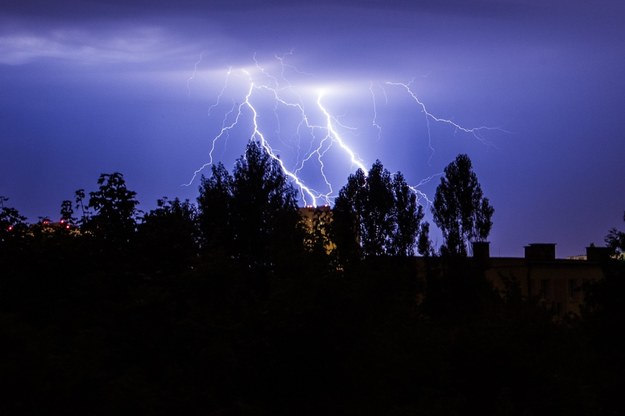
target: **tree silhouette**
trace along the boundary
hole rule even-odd
[[[361,214],[363,211],[363,198],[360,196],[366,183],[366,177],[364,172],[359,168],[356,172],[348,177],[347,184],[340,189],[339,194],[335,201],[333,212],[333,220],[331,224],[331,236],[337,247],[337,254],[341,261],[345,263],[362,257],[362,249],[360,243],[362,237],[361,228]]]
[[[247,145],[245,154],[236,161],[232,176],[221,163],[213,167],[210,178],[203,178],[198,199],[199,215],[203,246],[208,253],[223,252],[246,267],[258,270],[272,270],[279,258],[284,260],[295,250],[302,249],[304,242],[297,205],[296,191],[288,181],[277,160],[273,159],[259,143],[252,141]]]
[[[246,265],[259,269],[272,268],[278,257],[284,258],[285,254],[297,247],[303,247],[303,236],[299,230],[300,222],[295,189],[288,181],[277,160],[273,159],[260,143],[252,141],[247,144],[245,155],[237,160],[233,171],[232,194],[230,215],[235,255]]]
[[[384,168],[379,160],[376,160],[369,171],[364,187],[358,192],[356,197],[361,200],[359,204],[362,207],[360,212],[361,224],[361,240],[363,251],[366,256],[377,256],[385,254],[391,254],[392,250],[391,245],[392,233],[395,226],[394,222],[393,213],[395,203],[390,172]]]
[[[10,199],[0,195],[0,232],[5,233],[17,233],[25,230],[27,226],[26,222],[27,218],[19,213],[19,212],[16,208],[5,206],[5,203]]]
[[[231,214],[233,178],[221,162],[211,167],[211,176],[207,178],[202,174],[199,190],[199,195],[197,199],[198,205],[198,220],[200,232],[200,240],[202,249],[205,254],[226,253],[230,254],[232,252],[233,240],[233,235],[230,216]]]
[[[415,242],[420,232],[420,224],[424,215],[422,206],[418,204],[416,194],[407,184],[401,172],[394,174],[392,185],[394,199],[393,216],[395,223],[395,228],[391,242],[391,254],[402,256],[410,256],[414,255]]]
[[[61,222],[72,226],[76,224],[77,219],[74,216],[74,212],[73,208],[72,201],[68,200],[63,200],[61,206],[60,212],[61,218]]]
[[[84,189],[79,189],[75,191],[75,208],[80,209],[81,213],[81,217],[79,221],[80,225],[82,226],[86,225],[89,219],[91,214],[88,208],[88,202],[86,202],[86,195]]]
[[[91,232],[97,237],[113,246],[127,244],[135,231],[138,212],[137,208],[138,202],[135,198],[136,192],[128,190],[123,175],[118,172],[108,174],[101,174],[97,182],[99,186],[98,190],[90,193],[88,206],[94,210],[94,214],[87,220],[86,229]]]
[[[420,226],[419,235],[417,245],[417,249],[418,253],[425,257],[428,257],[433,254],[432,242],[429,237],[429,228],[430,224],[426,221],[423,221]]]
[[[380,161],[376,160],[366,176],[361,169],[349,176],[346,185],[339,191],[339,195],[335,201],[333,227],[333,232],[339,255],[346,259],[364,256],[398,255],[403,256],[413,255],[420,222],[423,217],[422,209],[417,203],[416,193],[407,185],[401,172],[393,175],[385,169]]]
[[[196,225],[197,209],[189,200],[181,201],[176,197],[173,201],[165,197],[157,201],[157,208],[144,215],[138,227],[135,251],[147,270],[168,273],[181,270],[191,265],[197,251]]]
[[[615,228],[611,228],[608,234],[605,238],[606,245],[610,248],[615,255],[619,256],[625,253],[625,232],[620,231]],[[625,222],[625,213],[623,219]]]
[[[4,204],[10,199],[0,195],[0,247],[4,246],[8,248],[8,245],[22,240],[26,233],[28,225],[26,221],[26,217],[20,214],[16,208],[10,207]]]
[[[25,254],[29,248],[29,243],[27,236],[28,226],[26,217],[20,214],[17,209],[6,205],[8,198],[0,195],[0,276],[11,269],[15,269],[19,270],[23,265],[25,260],[29,260]],[[0,286],[3,280],[0,277]]]
[[[471,241],[483,241],[487,238],[492,226],[491,220],[494,210],[484,196],[476,175],[473,171],[471,161],[466,154],[461,154],[445,168],[445,174],[437,188],[432,208],[434,222],[442,231],[445,243],[441,250],[444,254],[466,256],[467,252],[467,243]]]

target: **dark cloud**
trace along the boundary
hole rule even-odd
[[[422,0],[418,1],[402,0],[358,0],[337,2],[333,0],[318,0],[313,3],[309,1],[277,0],[266,1],[248,0],[213,0],[209,2],[201,0],[180,0],[173,2],[158,2],[147,0],[67,0],[56,2],[44,0],[30,0],[26,2],[20,1],[11,1],[3,6],[3,13],[15,15],[57,17],[72,19],[147,15],[174,12],[179,13],[206,13],[223,11],[228,12],[255,12],[261,10],[284,8],[328,7],[329,6],[348,9],[375,9],[394,10],[408,12],[449,13],[453,14],[497,16],[502,17],[508,16],[512,17],[533,14],[545,9],[544,2],[505,0],[474,0],[470,1],[452,0]]]

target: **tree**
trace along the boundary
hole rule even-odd
[[[144,215],[138,227],[136,251],[145,263],[145,267],[156,271],[171,272],[179,270],[190,265],[197,252],[196,241],[196,226],[197,208],[188,200],[180,201],[177,197],[173,201],[164,196],[164,198],[157,200],[157,208]]]
[[[363,211],[363,203],[361,195],[366,183],[366,177],[363,170],[359,169],[356,172],[348,177],[348,183],[339,190],[339,194],[335,201],[333,212],[333,220],[331,224],[331,236],[336,245],[337,256],[344,262],[362,257],[362,251],[360,243],[361,239],[361,226],[360,215]]]
[[[394,199],[393,216],[395,223],[394,238],[391,239],[391,254],[403,256],[410,256],[414,255],[414,249],[417,236],[421,237],[420,230],[420,224],[424,215],[422,206],[417,203],[417,196],[413,189],[407,184],[400,171],[393,176],[393,193]],[[421,227],[421,230],[425,230],[427,240],[427,228]]]
[[[209,178],[203,178],[198,199],[199,221],[202,232],[202,240],[205,253],[213,254],[222,252],[246,266],[258,270],[272,270],[279,258],[286,259],[293,251],[303,247],[304,239],[302,234],[295,190],[289,182],[280,165],[257,141],[250,141],[247,146],[245,154],[236,161],[232,176],[222,164],[215,165]]]
[[[89,218],[86,225],[88,230],[92,232],[98,237],[112,244],[127,244],[135,231],[138,212],[137,208],[136,192],[128,190],[123,175],[118,172],[108,174],[101,174],[97,182],[99,186],[98,191],[91,192],[88,206],[94,210],[94,214]]]
[[[247,145],[245,155],[237,160],[233,170],[232,193],[230,215],[230,224],[233,235],[234,254],[246,265],[259,269],[272,269],[279,257],[285,260],[294,249],[303,248],[303,239],[295,189],[287,179],[278,161],[271,156],[259,142],[251,141]]]
[[[20,268],[29,263],[23,263],[23,259],[30,260],[28,255],[24,256],[28,251],[28,247],[30,238],[27,238],[28,227],[27,218],[19,213],[19,211],[15,208],[4,205],[8,201],[8,197],[0,196],[0,275],[15,267]]]
[[[401,172],[392,175],[385,169],[380,161],[376,160],[367,175],[360,169],[349,177],[346,185],[340,190],[335,202],[333,221],[333,238],[336,243],[339,255],[345,259],[367,256],[395,255],[406,256],[413,255],[420,224],[423,217],[422,207],[418,205],[415,192],[408,186]]]
[[[392,234],[395,228],[394,215],[395,202],[390,171],[383,168],[382,164],[378,159],[372,166],[366,179],[364,188],[357,194],[357,198],[361,199],[360,204],[361,208],[360,212],[361,224],[361,242],[365,255],[370,256],[379,256],[385,254],[393,254],[391,246],[392,240]]]
[[[465,154],[461,154],[444,169],[445,174],[437,188],[432,208],[434,222],[441,229],[445,243],[441,250],[444,254],[466,256],[467,252],[467,243],[473,241],[485,241],[489,234],[492,226],[492,216],[495,210],[484,196],[476,175],[472,170],[471,159]]]
[[[28,226],[26,217],[20,214],[16,208],[5,206],[5,203],[10,199],[0,195],[0,242],[4,241],[12,236],[22,235],[26,230]]]
[[[74,212],[72,204],[72,201],[68,200],[63,200],[61,206],[60,212],[61,218],[61,222],[68,225],[75,226],[77,219],[73,216]]]
[[[425,257],[428,257],[433,254],[432,242],[429,237],[429,224],[427,221],[423,221],[420,226],[419,235],[417,245],[417,249],[418,253]]]
[[[79,189],[75,191],[75,208],[81,210],[81,214],[80,225],[86,225],[89,219],[91,214],[88,209],[88,204],[85,203],[85,199],[86,197],[84,189]]]
[[[207,178],[202,174],[198,199],[198,220],[200,231],[200,238],[201,246],[205,254],[218,252],[227,253],[231,252],[233,239],[230,219],[232,199],[232,186],[233,178],[221,162],[211,167],[211,176]]]
[[[606,245],[612,250],[613,254],[618,256],[622,256],[625,251],[625,232],[620,231],[615,228],[611,228],[608,234],[605,238]],[[623,219],[625,222],[625,213]]]

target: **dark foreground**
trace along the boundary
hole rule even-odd
[[[617,385],[623,370],[622,311],[619,307],[622,271],[613,272],[608,290],[603,286],[595,290],[593,312],[574,322],[555,324],[543,310],[521,299],[497,300],[473,271],[467,270],[460,290],[448,289],[431,294],[427,302],[418,302],[425,289],[415,282],[413,268],[396,259],[387,263],[366,262],[339,272],[308,265],[272,273],[244,270],[231,263],[203,261],[187,272],[146,274],[112,267],[92,272],[87,263],[55,270],[25,265],[6,272],[1,280],[0,339],[1,414],[54,414],[112,415],[130,411],[145,415],[451,415],[455,414],[538,415],[617,415],[625,411]]]

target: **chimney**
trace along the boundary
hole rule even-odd
[[[479,241],[472,242],[472,246],[473,258],[477,260],[488,260],[490,257],[489,242]]]
[[[550,261],[555,260],[555,243],[532,243],[525,247],[525,259],[532,261]]]
[[[611,249],[608,247],[597,247],[590,245],[592,246],[586,247],[587,261],[598,262],[604,262],[610,260],[611,254]]]

